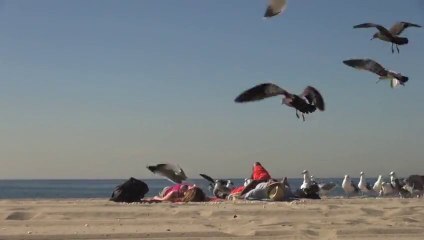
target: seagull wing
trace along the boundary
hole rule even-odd
[[[147,166],[148,169],[154,173],[162,176],[175,183],[182,183],[182,181],[186,179],[186,177],[182,169],[180,167],[179,169],[174,166],[170,164],[158,164],[155,166]]]
[[[199,175],[208,181],[214,184],[215,182],[215,180],[209,176],[205,174],[199,174]]]
[[[318,108],[319,110],[324,111],[325,107],[324,101],[322,96],[318,90],[311,86],[307,86],[304,90],[301,96],[306,98],[310,105],[311,104],[312,104]]]
[[[391,32],[384,27],[380,25],[372,23],[364,23],[362,24],[356,25],[352,28],[369,28],[374,27],[378,29],[380,33],[387,37],[387,38],[392,39],[394,38]]]
[[[393,35],[400,35],[406,28],[410,27],[414,27],[421,28],[421,26],[413,23],[405,22],[396,22],[389,30],[389,32]]]
[[[270,0],[265,13],[264,16],[265,18],[269,18],[281,14],[279,13],[283,12],[286,7],[287,1],[285,0]]]
[[[366,70],[374,73],[380,76],[386,76],[387,74],[387,70],[381,65],[375,61],[371,59],[349,59],[351,60],[346,60],[342,62],[345,64],[351,67],[362,70]]]
[[[366,189],[370,191],[371,189],[372,191],[372,187],[370,183],[368,181],[366,184]]]
[[[354,192],[359,192],[359,189],[355,183],[354,185],[354,183],[351,179],[351,185],[354,189]]]
[[[254,101],[256,101],[275,96],[285,94],[289,93],[288,92],[276,85],[271,83],[263,83],[249,89],[240,94],[235,100],[235,102],[240,103]]]

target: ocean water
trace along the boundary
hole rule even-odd
[[[0,180],[0,199],[34,199],[69,198],[109,198],[116,186],[126,181],[126,179],[112,179],[110,180]],[[146,197],[151,197],[158,194],[163,188],[173,184],[169,181],[164,179],[140,179],[146,182],[150,189]],[[343,179],[339,178],[322,178],[317,181],[320,182],[333,182],[338,185],[329,196],[335,197],[344,195],[341,185]],[[208,189],[208,182],[203,179],[189,179],[189,182],[201,187],[208,195],[212,195]],[[300,177],[296,179],[289,179],[292,190],[299,188],[303,181]],[[231,179],[236,187],[243,184],[244,179]],[[376,181],[375,177],[366,179],[372,184]],[[358,183],[360,179],[353,179],[354,183]]]

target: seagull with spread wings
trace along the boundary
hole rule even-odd
[[[361,70],[366,70],[376,74],[380,76],[378,82],[381,80],[385,79],[390,80],[391,86],[393,88],[396,86],[400,85],[404,85],[408,81],[408,77],[404,76],[400,73],[385,69],[384,67],[375,61],[371,59],[349,59],[342,62],[348,66]]]
[[[238,96],[235,100],[236,103],[241,103],[262,100],[271,97],[279,95],[284,95],[281,103],[296,109],[296,115],[299,119],[299,112],[300,112],[304,122],[305,120],[305,114],[313,113],[317,109],[324,112],[325,106],[323,98],[318,90],[311,86],[307,86],[304,90],[300,95],[293,94],[287,91],[272,83],[264,83],[256,86],[245,91]]]
[[[408,38],[402,37],[400,37],[400,35],[406,28],[411,27],[416,27],[420,28],[421,26],[413,23],[405,22],[396,22],[389,30],[382,26],[377,24],[371,23],[365,23],[354,26],[353,28],[369,28],[374,27],[378,29],[378,32],[375,33],[371,39],[372,40],[376,38],[377,38],[383,41],[390,42],[392,43],[392,53],[394,53],[394,50],[393,45],[395,44],[398,52],[399,54],[399,50],[398,45],[404,45],[408,43]]]
[[[276,16],[280,14],[285,10],[287,2],[286,0],[269,0],[269,2],[266,10],[264,16],[264,18],[270,18]]]
[[[187,177],[184,172],[182,168],[176,166],[171,164],[158,164],[155,166],[147,166],[148,169],[155,174],[157,174],[162,176],[175,183],[177,183],[181,184],[182,182],[183,181],[187,179]]]
[[[230,181],[232,180],[215,179],[205,174],[198,174],[202,177],[208,181],[209,181],[210,185],[209,184],[210,189],[215,197],[219,198],[224,199],[231,193],[231,185],[234,184]]]

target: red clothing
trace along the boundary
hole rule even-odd
[[[235,188],[231,190],[231,194],[234,195],[239,193],[242,192],[245,187],[243,186],[238,186],[240,187],[235,187]]]
[[[253,172],[251,178],[254,180],[266,181],[270,179],[271,177],[270,175],[264,167],[258,164],[256,164],[253,168]]]

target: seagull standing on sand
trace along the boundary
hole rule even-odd
[[[315,181],[314,176],[311,175],[311,181],[314,183],[318,184],[319,189],[321,194],[323,195],[327,195],[337,186],[336,184],[332,182],[328,182],[328,183],[323,182],[317,183],[319,182]]]
[[[395,180],[398,179],[398,178],[395,172],[393,171],[392,171],[389,173],[390,177],[390,181],[393,186],[395,186],[396,183]]]
[[[373,27],[377,28],[378,32],[374,34],[372,40],[376,38],[377,38],[384,41],[392,43],[391,49],[393,54],[394,52],[394,46],[392,45],[396,45],[397,52],[399,53],[399,50],[398,45],[404,45],[408,43],[408,38],[398,36],[407,28],[410,27],[422,27],[420,26],[415,24],[404,22],[399,22],[394,25],[388,30],[384,27],[380,25],[372,23],[365,23],[354,26],[353,28],[369,28]]]
[[[354,184],[352,180],[351,180],[349,175],[345,175],[342,183],[342,187],[345,192],[348,198],[350,194],[354,193],[358,193],[359,191],[358,187]]]
[[[303,190],[310,187],[312,185],[311,176],[310,177],[309,172],[308,170],[304,170],[303,172],[302,170],[303,177],[304,179],[302,185],[300,187],[301,190]]]
[[[382,175],[379,175],[377,181],[374,183],[373,188],[374,191],[380,194],[381,197],[382,193],[383,192],[381,192],[383,180],[382,179]]]
[[[269,0],[269,2],[266,11],[265,10],[264,18],[270,18],[276,16],[280,14],[285,10],[287,3],[287,1],[285,0]]]
[[[313,87],[309,86],[308,85],[300,95],[292,94],[276,85],[271,83],[263,83],[249,89],[240,94],[235,100],[236,103],[240,103],[263,100],[263,99],[279,95],[285,95],[281,103],[296,109],[296,114],[297,118],[300,118],[298,112],[301,112],[302,117],[305,122],[305,114],[314,113],[318,108],[320,111],[324,111],[324,101],[320,93]]]
[[[350,59],[348,60],[343,61],[344,64],[353,68],[361,70],[366,70],[376,74],[380,76],[378,82],[377,80],[377,84],[380,80],[387,79],[385,80],[390,80],[390,86],[393,88],[399,85],[403,85],[403,87],[408,80],[408,77],[404,76],[400,73],[390,70],[385,69],[384,67],[375,61],[371,59]]]
[[[183,181],[187,179],[187,177],[184,172],[183,169],[178,166],[177,166],[170,164],[158,164],[155,166],[147,166],[148,169],[155,174],[157,174],[162,176],[175,183],[177,183],[181,184],[182,182]]]
[[[372,189],[371,185],[367,182],[366,181],[365,174],[364,172],[360,172],[360,180],[358,184],[358,188],[360,189],[362,193],[367,193],[371,191],[372,191]]]
[[[393,185],[389,182],[384,182],[383,180],[381,188],[380,195],[381,196],[393,195],[395,193],[395,189]]]

